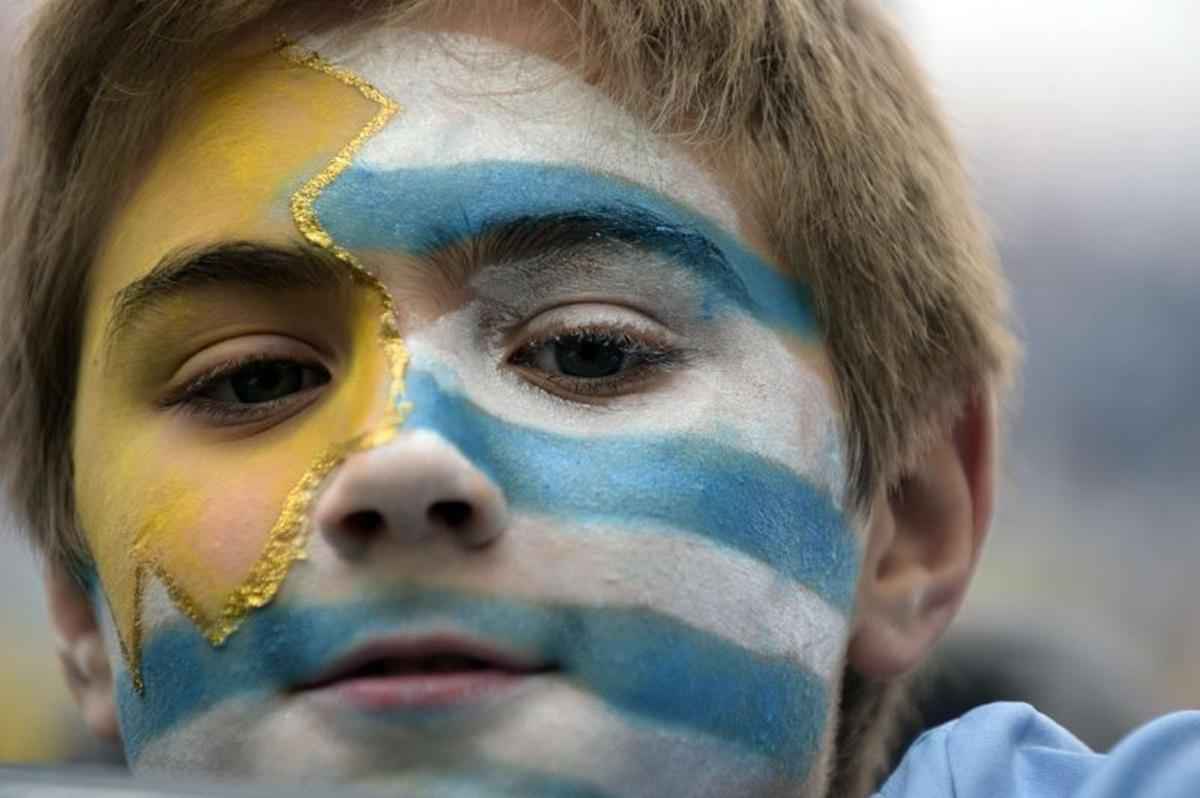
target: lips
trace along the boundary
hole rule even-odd
[[[445,635],[420,638],[402,637],[376,640],[354,649],[309,681],[298,686],[295,691],[366,711],[451,708],[493,699],[555,668],[534,657],[480,641],[454,636]]]

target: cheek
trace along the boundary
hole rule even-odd
[[[250,579],[267,546],[291,485],[299,481],[294,460],[289,464],[282,451],[272,457],[260,456],[253,458],[256,467],[251,468],[228,457],[203,457],[188,470],[193,474],[179,494],[191,496],[192,513],[140,533],[137,545],[140,555],[166,585],[183,609],[210,634],[218,631],[215,622],[221,616],[229,597]],[[306,447],[295,446],[297,457],[304,457],[321,446],[315,441]]]

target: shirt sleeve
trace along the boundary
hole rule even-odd
[[[1026,704],[1005,703],[978,708],[951,723],[925,733],[912,746],[899,767],[876,798],[1186,798],[1200,797],[1200,712],[1186,712],[1164,717],[1134,732],[1106,755],[1095,753],[1055,723]]]

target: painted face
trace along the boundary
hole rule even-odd
[[[485,38],[382,31],[306,39],[207,72],[108,234],[91,285],[75,433],[77,500],[110,616],[122,735],[135,770],[194,770],[246,777],[404,784],[416,795],[631,796],[793,796],[819,779],[860,553],[841,509],[842,447],[825,355],[802,288],[757,251],[734,194],[686,152],[660,139],[565,68]]]

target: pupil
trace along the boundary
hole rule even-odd
[[[558,342],[555,348],[556,365],[564,375],[581,378],[600,378],[610,376],[619,372],[625,364],[625,353],[619,345],[613,342],[577,337],[571,337]]]
[[[231,387],[238,401],[248,404],[267,402],[299,391],[302,386],[302,377],[300,365],[278,362],[270,362],[248,366],[231,377]]]

